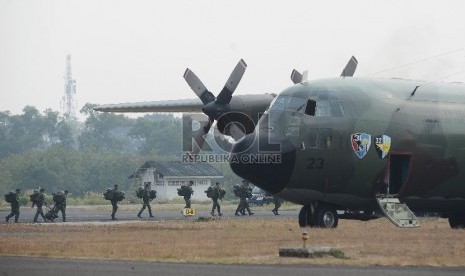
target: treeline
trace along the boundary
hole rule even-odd
[[[0,174],[0,179],[2,179],[2,191],[6,191],[18,187],[24,190],[41,187],[45,188],[49,193],[66,189],[75,195],[81,195],[91,192],[99,192],[103,191],[105,187],[112,187],[115,183],[124,187],[128,185],[128,177],[142,161],[139,156],[131,156],[113,152],[100,153],[90,150],[77,151],[57,145],[43,151],[33,151],[12,156],[1,161]]]
[[[137,118],[132,118],[119,114],[95,112],[92,104],[86,104],[80,111],[85,118],[84,123],[60,116],[58,112],[48,109],[42,112],[31,106],[25,106],[22,114],[13,115],[8,112],[0,112],[0,191],[4,192],[20,187],[23,191],[44,187],[49,193],[65,189],[78,196],[94,192],[101,192],[117,183],[123,190],[131,189],[131,180],[127,178],[140,166],[147,161],[152,160],[164,161],[169,160],[179,160],[182,154],[182,119],[169,114],[152,114]],[[240,181],[231,171],[227,164],[215,164],[225,175],[224,183],[232,184]]]

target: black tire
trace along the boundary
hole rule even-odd
[[[451,214],[448,219],[450,227],[454,229],[465,229],[465,216],[456,214]]]
[[[310,226],[308,227],[313,227],[316,225],[314,216],[313,215],[311,212],[311,208],[310,205],[304,205],[301,209],[299,213],[299,226],[301,227],[305,227]]]
[[[317,225],[322,228],[336,228],[338,224],[338,215],[335,209],[327,206],[323,206],[317,209],[316,213]]]

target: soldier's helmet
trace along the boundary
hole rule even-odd
[[[18,193],[22,190],[18,188],[16,190],[17,194]]]
[[[116,184],[115,183],[114,188],[118,188],[118,184]]]
[[[40,188],[40,192],[44,192],[46,190],[44,188]]]
[[[189,185],[193,185],[194,183],[191,179],[188,183]]]
[[[65,190],[64,193],[67,194],[69,193],[68,190]]]
[[[216,185],[219,186],[221,184],[218,182],[216,182]]]
[[[144,187],[145,186],[146,187],[150,187],[150,184],[149,183],[145,183]]]

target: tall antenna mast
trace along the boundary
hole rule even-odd
[[[77,105],[75,97],[76,93],[76,81],[72,79],[71,60],[71,56],[69,53],[66,57],[66,61],[65,76],[64,75],[65,83],[65,92],[61,102],[61,107],[65,118],[72,119],[76,119],[76,109]]]

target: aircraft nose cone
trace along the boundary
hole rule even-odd
[[[253,133],[246,136],[232,147],[230,165],[234,173],[266,191],[274,194],[279,192],[286,187],[292,174],[294,167],[296,154],[296,150],[292,143],[283,137],[278,137],[267,135],[256,135]]]

